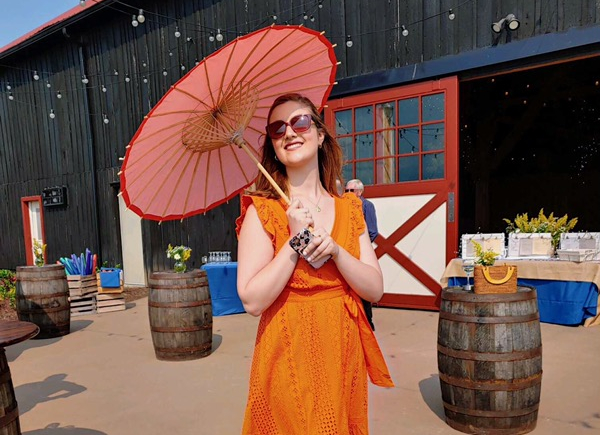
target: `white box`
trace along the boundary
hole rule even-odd
[[[553,256],[552,237],[551,233],[510,233],[508,240],[508,257],[513,258],[549,258]]]
[[[576,233],[562,233],[560,239],[560,250],[591,250],[595,251],[591,258],[589,258],[589,252],[586,256],[586,261],[593,260],[600,260],[600,232],[580,232]]]
[[[481,245],[484,252],[490,250],[500,255],[500,257],[504,255],[505,251],[505,237],[504,233],[490,233],[486,234],[463,234],[461,238],[461,258],[466,259],[475,259],[475,249],[472,241],[475,241]]]
[[[563,250],[561,249],[556,251],[560,260],[572,261],[577,262],[590,261],[594,260],[594,258],[598,253],[598,251],[593,249],[569,249]]]

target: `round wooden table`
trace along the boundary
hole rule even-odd
[[[21,434],[18,409],[11,376],[5,353],[4,347],[21,342],[36,336],[39,332],[39,327],[31,322],[19,321],[0,321],[0,435],[9,434]]]

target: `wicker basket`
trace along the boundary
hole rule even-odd
[[[504,265],[502,266],[475,266],[474,271],[474,292],[478,294],[503,293],[517,293],[517,267],[512,265]]]

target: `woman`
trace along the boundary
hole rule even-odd
[[[375,385],[392,387],[393,383],[375,338],[365,317],[360,298],[375,302],[383,295],[382,274],[365,228],[360,199],[350,194],[340,198],[336,191],[336,179],[340,179],[342,153],[338,144],[328,131],[311,101],[299,94],[287,94],[276,99],[269,112],[262,163],[292,201],[288,207],[262,175],[257,180],[257,193],[242,198],[242,213],[237,222],[238,238],[238,292],[247,312],[260,318],[250,379],[250,391],[242,434],[264,435],[287,434],[368,434],[367,394],[367,372]],[[313,228],[313,239],[300,256],[289,244],[292,237],[308,227]],[[317,264],[330,256],[321,268],[315,269],[310,263]]]

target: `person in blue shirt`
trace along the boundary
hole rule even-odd
[[[376,215],[375,208],[372,202],[363,197],[364,186],[361,180],[357,179],[352,179],[346,183],[345,192],[352,192],[362,201],[362,209],[369,235],[370,241],[373,242],[378,235],[377,219]],[[365,300],[362,300],[366,316],[373,330],[376,330],[372,319],[372,303]]]

